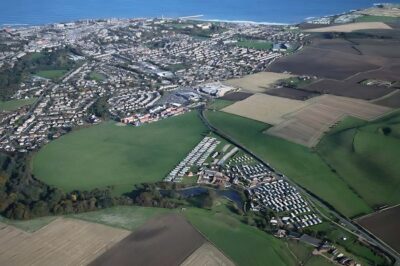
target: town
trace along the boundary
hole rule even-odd
[[[286,53],[288,49],[294,50],[302,44],[305,34],[283,26],[221,24],[181,20],[145,19],[127,20],[108,19],[110,20],[90,20],[41,26],[6,28],[0,31],[0,39],[4,47],[0,53],[1,68],[18,69],[24,64],[32,65],[27,77],[21,82],[12,86],[13,90],[3,97],[14,100],[34,99],[33,105],[2,113],[0,123],[0,150],[25,152],[36,149],[76,127],[99,122],[105,113],[117,121],[136,126],[183,113],[210,97],[221,96],[232,88],[215,85],[214,82],[245,75],[263,70],[272,62]],[[255,41],[267,45],[269,49],[254,49],[246,45]],[[63,61],[55,66],[56,70],[47,70],[46,65],[41,69],[42,60],[46,64],[54,64],[51,60]],[[26,74],[22,68],[22,73],[14,72],[18,80]]]

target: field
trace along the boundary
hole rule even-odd
[[[346,97],[350,97],[355,98],[366,100],[370,100],[382,97],[394,91],[394,89],[386,87],[370,86],[363,85],[357,82],[349,81],[350,80],[345,81],[327,80],[322,80],[305,87],[304,90],[308,91],[312,93],[329,94]],[[356,80],[362,81],[364,78],[359,78]]]
[[[24,99],[5,101],[0,101],[0,111],[13,111],[25,106],[33,104],[36,100],[36,98],[32,98],[28,99]]]
[[[94,126],[72,132],[58,139],[43,147],[33,158],[33,172],[36,177],[50,185],[54,185],[65,191],[71,191],[75,189],[87,190],[111,186],[115,186],[115,193],[123,193],[132,190],[134,184],[149,182],[161,181],[168,173],[201,139],[206,130],[195,112],[191,112],[186,114],[139,127],[121,127],[112,122],[107,122]]]
[[[252,95],[251,93],[241,92],[233,92],[231,93],[225,94],[221,99],[225,100],[234,101],[238,101],[243,100],[251,96]]]
[[[219,129],[261,157],[279,171],[290,177],[294,181],[312,192],[322,198],[343,214],[349,217],[370,213],[372,210],[335,172],[320,158],[318,154],[303,146],[272,136],[262,133],[271,126],[260,122],[221,112],[207,112],[207,116],[213,126]]]
[[[208,103],[207,108],[210,110],[220,110],[234,103],[234,102],[230,100],[226,100],[221,98],[217,99],[214,99]]]
[[[33,233],[28,233],[11,226],[0,224],[0,264],[13,266],[22,265],[80,265],[87,264],[99,255],[130,234],[129,231],[113,228],[102,225],[89,223],[81,221],[68,219],[59,218],[46,226]]]
[[[382,59],[357,55],[336,50],[322,49],[315,47],[307,47],[302,50],[292,55],[278,59],[269,68],[270,70],[276,72],[282,72],[287,71],[299,75],[308,75],[328,78],[337,79],[344,79],[361,72],[377,69],[382,65]]]
[[[397,22],[399,19],[395,17],[385,16],[375,16],[368,15],[364,16],[361,17],[357,18],[356,18],[355,22],[381,22],[386,23]]]
[[[296,265],[295,260],[283,242],[267,234],[262,232],[255,228],[244,224],[237,219],[233,214],[217,213],[200,209],[187,209],[184,214],[195,227],[211,242],[227,255],[237,265],[249,266],[254,265],[272,265],[276,266],[283,265]]]
[[[400,254],[400,235],[399,224],[398,222],[400,218],[400,206],[396,207],[374,213],[365,217],[358,219],[357,222],[364,227],[369,231],[391,246],[395,250]]]
[[[396,17],[400,17],[400,12],[398,8],[382,8],[373,7],[365,9],[356,12],[356,13],[363,14],[371,16],[377,16]]]
[[[60,78],[65,75],[68,71],[63,69],[58,69],[60,70],[44,70],[36,72],[35,75],[36,75],[43,78],[49,79],[56,80]]]
[[[234,114],[252,119],[266,123],[275,125],[285,121],[284,116],[288,114],[296,111],[306,106],[308,103],[301,101],[293,100],[285,98],[267,95],[265,94],[255,94],[246,99],[242,101],[237,102],[221,110],[228,113]]]
[[[98,82],[100,82],[106,79],[106,77],[102,74],[98,72],[94,71],[89,74],[89,78]]]
[[[395,112],[375,121],[367,122],[353,118],[347,118],[340,123],[320,141],[317,147],[318,153],[352,189],[356,193],[370,206],[374,208],[387,205],[394,205],[400,203],[400,195],[398,191],[400,184],[398,176],[400,169],[397,158],[400,156],[399,148],[400,142],[400,112]]]
[[[27,220],[13,220],[0,216],[0,223],[4,224],[5,225],[9,225],[19,229],[26,232],[32,233],[49,224],[57,218],[58,217],[51,216],[47,217],[43,217]]]
[[[229,259],[225,257],[225,255],[212,245],[208,243],[205,243],[188,257],[181,265],[182,266],[205,266],[203,265],[212,266],[234,266],[234,265]]]
[[[116,207],[108,208],[102,210],[70,215],[67,217],[71,218],[83,220],[89,222],[98,223],[131,231],[135,230],[144,224],[149,220],[156,217],[172,212],[171,210],[162,208],[145,207],[129,206],[118,206]]]
[[[331,26],[312,29],[306,30],[306,32],[351,32],[359,30],[372,29],[391,29],[391,27],[384,23],[380,22],[360,22],[356,23],[352,23],[348,24]]]
[[[290,141],[310,147],[315,146],[319,141],[325,132],[345,116],[351,116],[366,120],[372,120],[377,118],[390,111],[390,108],[372,104],[368,102],[354,99],[327,95],[323,95],[307,101],[308,103],[313,103],[297,112],[287,115],[285,121],[267,130],[266,133],[283,138]]]
[[[307,262],[306,266],[330,266],[337,265],[333,263],[328,261],[328,260],[320,256],[312,256]]]
[[[395,91],[395,88],[375,85],[369,86],[362,83],[364,80],[373,79],[394,82],[399,82],[400,60],[400,50],[396,48],[400,46],[400,31],[396,30],[365,30],[360,32],[344,33],[339,36],[328,33],[314,36],[311,40],[311,43],[301,51],[293,55],[279,59],[270,66],[270,70],[278,72],[288,71],[300,75],[306,75],[317,76],[321,79],[301,87],[301,91],[284,89],[276,89],[265,92],[274,95],[297,99],[303,99],[309,96],[303,93],[320,94],[330,94],[367,100],[377,99]]]
[[[202,235],[195,230],[181,215],[175,214],[170,214],[149,221],[144,225],[133,233],[121,241],[109,250],[92,262],[91,265],[178,265],[206,242]]]
[[[400,91],[397,91],[392,94],[388,95],[388,96],[381,99],[379,99],[373,103],[377,104],[393,108],[400,108]]]
[[[269,89],[271,85],[275,84],[278,80],[285,79],[292,77],[292,75],[283,73],[263,72],[259,73],[245,76],[241,78],[228,80],[224,82],[229,85],[243,90],[251,93],[255,93],[264,92]]]
[[[308,99],[319,95],[319,93],[311,92],[301,89],[290,88],[286,87],[281,87],[283,88],[274,88],[267,91],[266,94],[273,96],[285,97],[286,98],[297,100],[306,100]]]

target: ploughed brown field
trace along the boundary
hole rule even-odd
[[[366,100],[370,100],[374,99],[379,98],[390,93],[396,89],[385,87],[373,86],[369,86],[363,85],[359,83],[354,82],[331,80],[321,80],[309,85],[303,89],[312,93],[329,94],[340,96],[355,98]]]
[[[399,89],[397,84],[391,87],[377,86],[376,85],[372,86],[363,85],[362,82],[366,80],[371,80],[371,79],[388,81],[393,82],[400,82],[400,64],[397,63],[398,59],[395,59],[392,64],[389,64],[377,70],[357,74],[343,81],[337,80],[326,79],[318,81],[303,88],[304,90],[316,93],[337,95],[338,96],[343,96],[367,100],[371,100],[380,98]]]
[[[4,266],[35,265],[41,266],[48,265],[85,265],[89,263],[98,256],[131,233],[128,231],[114,228],[99,224],[91,223],[78,220],[59,218],[34,233],[28,233],[14,227],[0,223],[0,265]]]
[[[381,105],[393,108],[400,108],[400,90],[398,90],[384,98],[383,98],[373,102],[376,104]]]
[[[284,57],[279,59],[269,67],[270,70],[276,72],[282,72],[287,71],[299,75],[308,75],[334,79],[342,80],[361,72],[374,70],[380,68],[384,60],[380,58],[369,57],[328,49],[322,49],[314,47],[307,47],[302,50],[290,56]]]
[[[283,97],[296,100],[306,100],[313,97],[320,95],[320,94],[316,92],[311,92],[303,89],[299,89],[283,87],[281,88],[275,88],[271,89],[266,92],[265,93],[269,95]]]
[[[400,206],[399,206],[385,210],[380,211],[370,215],[357,219],[357,223],[358,223],[390,246],[400,254]]]
[[[185,218],[178,214],[169,214],[149,221],[135,232],[130,235],[92,262],[91,265],[116,265],[120,266],[127,265],[147,265],[158,266],[179,265],[196,250],[203,245],[206,241],[201,234],[197,231],[187,222]]]
[[[307,107],[303,108],[296,112],[285,116],[286,120],[283,122],[268,129],[266,133],[303,145],[310,147],[315,146],[326,132],[335,124],[341,120],[345,116],[351,116],[366,120],[374,120],[392,110],[390,108],[373,104],[365,101],[348,98],[329,95],[324,95],[305,101],[310,103]]]
[[[367,100],[377,99],[395,91],[399,87],[369,86],[362,84],[363,81],[373,79],[393,82],[400,81],[400,43],[400,31],[396,30],[369,30],[361,32],[347,33],[341,35],[329,33],[318,37],[313,37],[310,44],[301,51],[290,56],[279,59],[270,66],[270,70],[278,72],[288,71],[295,74],[318,76],[320,80],[302,88],[303,91],[319,94],[329,94]],[[266,93],[279,96],[287,97],[293,99],[302,99],[298,91],[283,89],[265,92]],[[389,106],[393,106],[393,99]]]
[[[252,93],[242,92],[232,92],[227,94],[220,98],[224,100],[236,101],[240,101],[245,99],[253,95]]]

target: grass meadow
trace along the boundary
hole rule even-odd
[[[325,200],[346,216],[350,217],[371,212],[372,210],[362,198],[361,198],[326,164],[316,152],[303,146],[275,137],[262,133],[270,126],[260,122],[221,112],[212,112],[208,111],[207,116],[213,125],[258,155],[278,170],[288,176],[294,181]],[[352,205],[347,203],[352,201]]]
[[[35,176],[46,183],[57,187],[65,191],[71,191],[75,189],[88,190],[113,186],[116,193],[120,194],[131,191],[134,185],[140,183],[161,181],[186,155],[203,137],[208,132],[195,111],[183,115],[165,119],[161,121],[137,127],[129,126],[118,126],[113,122],[105,122],[95,126],[78,130],[63,136],[43,147],[33,158],[33,172]]]
[[[18,109],[21,107],[33,104],[37,99],[35,98],[30,98],[28,99],[23,99],[4,101],[0,101],[0,111],[13,111]]]

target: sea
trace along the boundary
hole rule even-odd
[[[116,18],[140,18],[165,17],[174,18],[192,16],[199,16],[198,18],[206,20],[235,21],[249,21],[261,23],[279,23],[288,24],[301,22],[308,18],[337,14],[355,9],[370,7],[377,2],[372,0],[0,0],[0,25],[39,25],[51,23],[66,22],[83,19]],[[392,3],[400,3],[400,0],[391,0]]]

